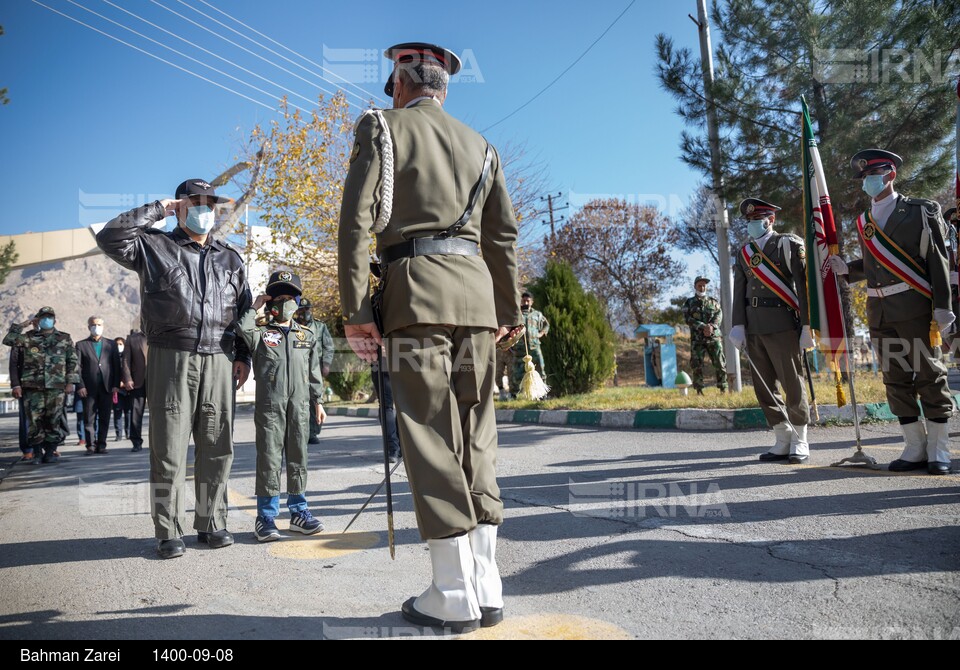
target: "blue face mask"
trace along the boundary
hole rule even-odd
[[[195,206],[188,209],[185,224],[188,229],[193,232],[201,235],[208,234],[214,226],[215,222],[215,216],[213,210],[206,206]]]
[[[754,220],[748,221],[747,226],[748,233],[752,238],[757,239],[766,234],[767,230],[766,226],[767,220],[763,219],[764,220]]]
[[[874,198],[882,192],[886,188],[886,184],[884,181],[885,175],[875,174],[877,175],[867,175],[864,179],[862,189],[866,193],[872,198]]]
[[[54,318],[50,317],[44,317],[39,320],[38,324],[41,330],[49,330],[53,328],[55,322]]]

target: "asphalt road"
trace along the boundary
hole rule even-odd
[[[508,517],[501,531],[498,557],[504,579],[507,618],[502,625],[467,636],[474,638],[865,638],[960,639],[960,478],[829,467],[852,452],[853,428],[811,429],[812,458],[805,467],[758,463],[757,456],[773,441],[766,431],[702,433],[502,425],[499,476]],[[436,633],[408,626],[398,613],[401,602],[426,588],[430,572],[428,553],[418,534],[401,465],[394,484],[397,556],[392,562],[386,547],[385,505],[379,496],[345,536],[340,531],[383,476],[378,427],[373,419],[332,416],[311,456],[308,500],[327,531],[308,538],[286,534],[282,541],[259,545],[253,537],[255,448],[252,412],[243,407],[238,413],[229,523],[238,543],[226,549],[208,550],[189,535],[184,558],[157,560],[148,505],[148,452],[129,453],[130,442],[109,442],[110,454],[87,457],[70,441],[57,465],[16,464],[15,419],[0,419],[3,465],[0,498],[0,639],[298,639],[432,636]],[[864,426],[864,450],[885,464],[899,455],[896,425]]]

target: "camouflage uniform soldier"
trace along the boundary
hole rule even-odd
[[[548,334],[550,325],[548,321],[542,313],[537,310],[533,309],[533,296],[525,290],[521,297],[521,306],[522,322],[526,329],[525,337],[520,339],[511,349],[513,360],[511,383],[511,392],[515,394],[519,391],[525,371],[523,358],[529,353],[536,368],[542,379],[546,380],[546,376],[543,357],[540,344],[540,339]]]
[[[12,389],[14,397],[23,397],[29,423],[28,444],[35,454],[43,452],[42,463],[57,463],[56,449],[66,436],[63,419],[65,393],[72,393],[79,380],[76,349],[70,335],[55,329],[55,313],[52,307],[42,307],[34,318],[21,324],[12,324],[3,341],[5,345],[20,348],[23,358],[23,367],[19,386]],[[24,335],[23,329],[31,325],[36,329]]]
[[[691,366],[693,374],[693,385],[699,395],[703,394],[704,382],[703,367],[705,354],[709,355],[713,365],[718,387],[723,394],[727,388],[727,381],[721,331],[722,312],[720,302],[706,294],[706,286],[709,282],[708,278],[697,276],[694,284],[696,295],[687,299],[683,309],[684,318],[691,331]]]

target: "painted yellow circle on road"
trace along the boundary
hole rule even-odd
[[[604,621],[573,615],[554,614],[512,617],[507,613],[502,623],[496,626],[482,629],[462,636],[462,640],[509,640],[520,639],[543,640],[621,640],[634,639],[625,630],[613,624]]]
[[[357,533],[323,533],[299,538],[287,536],[280,540],[270,544],[270,554],[275,557],[297,559],[327,559],[373,548],[381,542],[381,535],[377,533],[361,532]]]

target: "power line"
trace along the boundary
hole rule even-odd
[[[190,5],[183,0],[176,0],[181,4],[199,14],[203,17],[212,21],[241,37],[284,60],[327,83],[331,84],[348,95],[352,95],[366,105],[368,100],[352,92],[342,88],[336,84],[321,75],[310,70],[272,49],[258,42],[252,38],[229,26],[215,18]],[[318,84],[309,81],[300,77],[304,81],[313,85],[323,91],[332,95],[334,94]],[[288,70],[284,70],[294,76],[298,76]]]
[[[216,86],[263,107],[277,113],[279,110],[266,104],[212,80],[145,50],[107,33],[84,22],[46,5],[38,0],[31,0],[31,2],[105,36],[122,44],[184,72]]]
[[[221,10],[205,0],[198,0],[203,4],[236,22],[240,25],[295,55],[314,66],[319,68],[340,80],[352,86],[373,99],[386,105],[389,101],[344,78],[331,70],[319,64],[259,31],[255,29],[231,15]]]
[[[154,4],[192,24],[212,34],[246,52],[281,70],[334,97],[335,94],[319,85],[306,79],[258,54],[191,19],[171,8],[167,7],[156,0],[149,0]],[[360,106],[347,100],[347,104],[362,109]],[[211,17],[207,17],[214,21]]]
[[[80,8],[104,20],[171,51],[176,54],[214,71],[235,81],[251,88],[269,97],[270,93],[238,78],[177,50],[101,14],[73,0],[66,0],[71,4]],[[292,105],[306,113],[310,111],[296,105]]]
[[[187,39],[148,20],[108,0],[102,0],[107,4],[133,17],[206,53],[240,70],[280,89],[311,104],[316,102],[278,83],[266,78],[239,65]],[[293,105],[302,111],[307,112],[307,110]]]
[[[486,128],[481,132],[485,133],[513,116],[519,112],[530,104],[555,84],[570,70],[586,56],[589,51],[611,30],[635,3],[637,0],[632,0],[629,4],[599,36],[581,53],[579,57],[575,60],[554,79],[527,101],[504,117]]]

